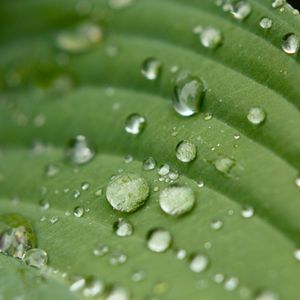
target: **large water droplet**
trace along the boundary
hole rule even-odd
[[[48,260],[48,256],[47,252],[41,249],[37,248],[34,248],[29,250],[24,254],[23,261],[28,265],[39,269],[46,265]]]
[[[191,255],[189,263],[189,268],[194,272],[199,273],[204,271],[208,268],[209,262],[209,260],[207,256],[199,253],[195,253]]]
[[[68,148],[66,153],[68,160],[75,164],[84,164],[90,161],[94,156],[94,152],[89,146],[85,136],[81,135],[79,135],[72,139],[71,141]]]
[[[164,189],[160,192],[159,199],[159,203],[161,208],[166,214],[174,216],[179,216],[184,214],[190,211],[193,207],[195,203],[195,198],[194,193],[192,189],[186,186],[180,186],[174,185]]]
[[[261,291],[259,291],[256,295],[254,299],[257,300],[278,300],[280,299],[278,295],[271,291],[265,290]]]
[[[146,124],[146,121],[144,117],[136,113],[135,113],[128,116],[125,122],[125,131],[130,134],[136,135],[140,134],[143,130]]]
[[[250,123],[256,125],[262,124],[265,120],[267,115],[266,114],[266,113],[262,108],[258,107],[252,107],[254,108],[250,108],[249,112],[248,110],[247,118]]]
[[[250,4],[244,1],[238,1],[232,5],[232,7],[230,11],[234,18],[242,21],[243,20],[244,20],[251,14],[252,10],[252,8]]]
[[[132,212],[136,210],[144,204],[149,194],[149,187],[145,179],[136,174],[129,173],[126,173],[113,177],[108,186],[106,190],[106,197],[111,206],[115,209],[122,212]]]
[[[182,116],[191,116],[199,112],[202,99],[204,98],[206,90],[204,83],[199,77],[188,74],[183,75],[185,76],[180,76],[177,80],[177,82],[174,89],[173,106],[176,112]]]
[[[282,41],[282,45],[281,45],[284,52],[288,54],[295,54],[298,52],[300,43],[299,38],[299,37],[292,33],[285,35]]]
[[[143,76],[147,79],[150,80],[154,80],[158,78],[161,72],[161,62],[154,58],[148,58],[143,62],[141,71]]]
[[[127,237],[132,235],[133,233],[133,226],[129,221],[122,219],[120,219],[114,223],[113,228],[116,235],[120,237]]]
[[[196,145],[188,141],[180,141],[176,147],[176,157],[182,162],[187,163],[192,161],[196,158],[197,154],[197,150]]]
[[[223,37],[222,33],[218,29],[211,27],[205,27],[207,28],[202,28],[199,35],[201,44],[206,48],[215,49],[221,45],[223,41]]]
[[[147,243],[148,249],[149,249],[154,252],[163,252],[167,250],[171,245],[172,241],[172,237],[169,231],[162,229],[154,229],[149,232],[147,239]]]
[[[267,17],[263,17],[263,19],[262,17],[259,23],[260,27],[264,29],[270,29],[272,27],[273,23],[272,19],[271,19]]]

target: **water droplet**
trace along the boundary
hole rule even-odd
[[[203,119],[206,121],[208,121],[212,119],[213,118],[213,114],[210,112],[208,112],[204,114]]]
[[[273,8],[281,8],[285,3],[286,5],[286,0],[273,0],[272,5]]]
[[[122,9],[126,8],[130,6],[134,3],[134,0],[109,0],[109,6],[113,9]]]
[[[154,252],[158,252],[158,253],[166,251],[171,245],[172,241],[172,237],[169,231],[162,229],[153,229],[155,230],[151,230],[148,234],[147,241],[147,245],[148,249]]]
[[[50,223],[53,224],[57,223],[59,219],[58,216],[52,216],[49,220]]]
[[[127,237],[132,235],[133,233],[133,226],[130,222],[123,219],[120,219],[114,223],[113,228],[116,235],[120,237]]]
[[[85,278],[81,277],[76,277],[78,278],[73,279],[70,285],[69,290],[72,292],[77,292],[81,290],[82,290],[85,285],[86,281]]]
[[[136,135],[140,134],[143,130],[146,124],[146,121],[144,117],[136,113],[132,113],[134,114],[129,115],[126,120],[125,123],[125,131],[130,134],[135,135]]]
[[[297,179],[296,177],[295,183],[297,187],[300,187],[300,177],[298,177]]]
[[[36,246],[36,241],[34,233],[30,223],[25,219],[21,216],[16,214],[9,214],[7,215],[0,215],[0,253],[21,259],[28,250]]]
[[[228,157],[219,157],[215,162],[215,168],[220,172],[226,174],[228,174],[235,165],[235,161],[232,159]]]
[[[197,154],[197,150],[196,145],[188,141],[180,141],[176,147],[176,155],[177,159],[181,161],[181,162],[188,163],[192,161],[196,158]]]
[[[101,257],[106,255],[109,251],[109,246],[105,244],[97,244],[94,249],[93,252],[94,256]]]
[[[129,293],[125,288],[121,287],[113,287],[111,291],[109,293],[106,299],[107,300],[129,300]]]
[[[156,80],[159,76],[161,72],[161,68],[162,68],[161,62],[154,58],[148,58],[143,62],[141,71],[143,76],[147,79],[150,80]]]
[[[53,177],[57,175],[60,171],[59,167],[53,164],[50,164],[46,166],[45,171],[46,176],[51,177]]]
[[[192,189],[186,186],[173,185],[166,188],[161,191],[159,197],[159,203],[162,210],[167,214],[173,216],[180,216],[192,210],[194,206],[195,202],[195,198],[194,193]]]
[[[299,37],[292,33],[285,35],[282,41],[282,45],[281,45],[284,52],[288,54],[295,54],[297,53],[299,49],[300,43]]]
[[[179,174],[178,171],[172,170],[168,175],[170,180],[174,181],[178,179],[179,178]]]
[[[86,137],[82,135],[78,135],[73,139],[71,141],[68,148],[66,153],[68,160],[75,164],[84,164],[90,161],[94,156],[94,152],[89,146],[87,142]]]
[[[156,165],[156,162],[153,157],[150,157],[146,159],[143,162],[143,166],[144,170],[149,171],[155,169]]]
[[[82,24],[74,30],[69,32],[62,32],[57,36],[56,40],[56,44],[61,50],[73,53],[77,53],[85,51],[90,49],[99,43],[103,38],[103,34],[101,29],[97,25],[90,23]]]
[[[145,273],[142,271],[135,271],[132,275],[131,279],[133,280],[131,281],[138,282],[142,281],[145,277]]]
[[[127,164],[132,162],[133,161],[133,157],[130,155],[126,155],[124,159],[124,162],[127,163]]]
[[[199,188],[203,188],[205,185],[205,184],[203,180],[199,180],[197,183],[197,185]]]
[[[215,230],[220,230],[223,226],[223,221],[219,220],[213,220],[211,223],[211,228]]]
[[[217,273],[216,275],[215,273],[214,280],[216,283],[220,283],[224,282],[225,278],[223,274],[219,273]]]
[[[76,206],[78,207],[75,207],[73,212],[74,216],[79,218],[83,216],[84,214],[84,209],[82,207]]]
[[[239,1],[233,4],[230,10],[231,13],[235,19],[243,21],[244,20],[251,14],[252,10],[252,8],[250,4],[244,1]]]
[[[224,284],[224,288],[228,291],[233,291],[238,287],[239,283],[239,282],[238,278],[234,277],[229,277],[229,278],[225,280]]]
[[[23,261],[28,265],[37,268],[41,268],[47,264],[48,258],[47,252],[46,252],[43,250],[38,248],[34,248],[29,250],[24,254]]]
[[[75,190],[73,193],[73,195],[74,199],[78,199],[81,195],[80,191],[79,190]]]
[[[103,193],[103,190],[100,188],[95,191],[95,195],[96,197],[100,197]]]
[[[176,257],[178,260],[182,260],[186,258],[187,253],[185,249],[177,249],[175,255],[176,253]]]
[[[209,260],[207,256],[199,253],[195,253],[191,255],[189,263],[189,267],[191,271],[198,273],[205,271],[208,267],[209,263]]]
[[[46,210],[50,208],[50,203],[46,200],[42,199],[41,201],[40,199],[39,205],[42,210]]]
[[[247,118],[250,123],[256,125],[262,124],[265,121],[266,117],[266,113],[262,108],[258,107],[253,107],[248,111]]]
[[[263,17],[263,19],[262,17],[259,24],[261,28],[266,29],[270,29],[272,27],[273,23],[272,19],[271,19],[267,17]]]
[[[89,297],[89,298],[98,296],[99,295],[103,293],[105,287],[103,282],[99,280],[92,277],[91,278],[87,278],[85,281],[84,288],[82,292],[82,293],[85,297]]]
[[[117,266],[116,265],[124,264],[127,260],[127,257],[124,253],[120,252],[116,252],[111,255],[110,260],[111,265]]]
[[[165,176],[169,174],[170,170],[170,166],[168,164],[164,164],[160,166],[158,172],[159,175],[161,176]]]
[[[300,249],[296,249],[294,252],[294,256],[296,259],[296,260],[300,261]]]
[[[81,185],[82,192],[83,191],[87,191],[88,190],[90,186],[89,183],[85,182],[84,181]]]
[[[206,89],[203,81],[199,77],[188,74],[183,75],[185,76],[180,76],[177,80],[174,90],[173,107],[176,112],[182,116],[191,116],[199,112],[201,103],[205,95]]]
[[[201,28],[199,35],[201,44],[206,48],[215,49],[221,45],[223,41],[223,37],[222,33],[218,29],[211,27],[207,27],[205,28]]]
[[[149,194],[149,187],[145,179],[136,174],[130,173],[125,173],[114,177],[110,182],[106,190],[106,197],[111,206],[115,209],[122,212],[132,212],[136,210],[144,204]]]
[[[248,218],[252,218],[253,217],[255,212],[253,207],[249,206],[244,206],[241,211],[241,213],[242,217],[248,219]]]
[[[256,295],[254,299],[257,300],[278,300],[280,299],[278,295],[271,291],[265,290],[263,291],[259,291]]]

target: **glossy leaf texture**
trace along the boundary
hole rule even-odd
[[[108,1],[42,0],[1,0],[0,8],[0,222],[3,215],[16,214],[25,218],[32,226],[36,236],[37,247],[45,250],[49,255],[48,267],[40,270],[27,266],[19,259],[0,255],[0,299],[84,299],[88,297],[83,291],[70,292],[71,276],[94,277],[106,283],[107,291],[94,297],[98,299],[142,299],[153,300],[202,299],[211,300],[220,299],[291,300],[300,299],[299,279],[300,265],[294,254],[300,245],[300,179],[300,125],[300,76],[299,53],[289,54],[282,50],[283,40],[290,34],[300,38],[300,18],[297,12],[286,4],[278,8],[272,8],[272,1],[247,0],[239,2],[250,6],[250,14],[241,21],[223,7],[226,1],[168,0],[112,0]],[[131,172],[145,178],[151,190],[144,206],[132,213],[123,213],[113,209],[104,195],[112,176]],[[198,113],[189,117],[180,116],[173,108],[174,88],[180,74],[187,72],[204,81],[206,92]],[[173,217],[160,210],[159,193],[174,180],[174,184],[190,187],[197,199],[193,209],[182,216]],[[66,158],[69,142],[79,135],[85,136],[95,155],[88,163],[80,165],[73,164]],[[157,228],[166,229],[173,236],[170,248],[162,254],[150,251],[146,244],[150,231]],[[184,164],[176,155],[176,147],[183,140],[196,145],[197,153],[193,161]],[[125,131],[126,118],[133,114],[141,115],[146,123],[137,136]],[[215,47],[205,47],[199,37],[205,28],[214,28],[221,34]],[[114,232],[114,224],[120,217],[133,224],[133,235],[119,238]],[[194,253],[200,253],[208,259],[208,265],[203,272],[192,272],[190,264]],[[259,108],[265,114],[262,123],[255,126],[247,117],[252,108]],[[167,163],[179,178],[159,177],[158,168]],[[148,58],[157,63],[153,74],[146,76],[142,71]],[[115,287],[123,287],[127,292],[127,298],[109,298]],[[93,252],[98,243],[108,246],[108,254],[97,258]],[[153,170],[144,170],[143,161],[153,157],[157,164]],[[260,27],[262,17],[272,19],[272,26],[267,29]],[[77,218],[73,213],[76,206],[84,209],[83,215]],[[127,258],[121,263],[113,263],[118,254]],[[187,257],[176,258],[179,249],[184,249]],[[40,206],[41,199],[51,206],[44,211]],[[139,281],[136,274],[143,274]]]

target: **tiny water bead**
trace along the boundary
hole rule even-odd
[[[251,6],[248,2],[244,1],[237,1],[236,3],[232,4],[232,7],[230,11],[233,16],[235,19],[243,21],[244,20],[250,15],[252,11],[252,7]]]
[[[159,197],[159,203],[162,210],[167,214],[173,216],[180,216],[192,210],[194,206],[195,202],[195,198],[193,190],[189,187],[185,186],[172,185],[172,186],[166,188],[161,191]]]
[[[79,135],[72,139],[67,150],[66,155],[68,160],[73,163],[79,165],[87,163],[93,158],[95,154],[93,150],[89,147],[86,137],[82,135]]]
[[[175,253],[176,257],[178,260],[182,260],[185,259],[187,255],[187,251],[184,249],[177,249]]]
[[[267,17],[263,17],[263,19],[262,17],[259,23],[260,27],[264,29],[270,29],[272,27],[273,23],[272,19],[271,19]]]
[[[131,277],[132,281],[135,282],[139,282],[145,279],[146,275],[145,275],[144,271],[139,271],[141,270],[137,271],[133,272],[133,273]]]
[[[98,243],[93,250],[94,257],[95,256],[100,257],[104,256],[108,253],[110,249],[108,245],[104,244]]]
[[[120,218],[120,219],[113,224],[113,229],[115,234],[120,237],[127,237],[132,235],[133,233],[133,225],[128,221]]]
[[[286,4],[286,0],[273,0],[272,5],[273,8],[280,8],[284,5]]]
[[[143,62],[141,72],[144,77],[149,80],[156,80],[159,76],[161,72],[162,66],[160,61],[155,58],[148,58]]]
[[[155,169],[156,165],[156,162],[154,158],[152,157],[150,157],[146,159],[143,162],[143,166],[144,170],[149,171]]]
[[[124,253],[117,251],[119,252],[114,252],[110,257],[110,264],[114,266],[123,264],[127,261],[127,257]]]
[[[169,249],[172,243],[172,237],[169,231],[162,229],[154,229],[149,232],[147,238],[147,246],[149,250],[160,253],[165,251]]]
[[[193,115],[199,112],[200,110],[201,103],[204,97],[206,92],[206,88],[204,82],[198,77],[190,74],[186,74],[178,77],[174,90],[173,103],[173,107],[176,112],[182,116],[188,117]]]
[[[76,208],[75,206],[73,213],[75,217],[79,218],[83,216],[84,214],[84,209],[81,207],[77,206]]]
[[[196,145],[188,141],[182,141],[178,143],[176,147],[176,155],[177,159],[181,161],[181,162],[188,163],[194,160],[196,160],[195,159],[197,155],[197,150]]]
[[[299,37],[294,34],[295,33],[292,33],[285,35],[283,38],[281,46],[283,51],[288,54],[295,54],[297,53],[299,49],[300,43]]]
[[[109,183],[106,190],[106,197],[110,205],[115,209],[121,212],[126,212],[128,213],[133,212],[142,206],[145,202],[149,194],[149,186],[145,179],[139,175],[131,173],[123,173],[123,174],[113,177]]]
[[[42,210],[46,210],[50,208],[50,204],[47,200],[43,199],[39,201],[39,205]]]
[[[41,249],[37,248],[34,248],[29,250],[24,254],[23,261],[28,265],[39,269],[46,265],[48,261],[48,256],[47,252]]]
[[[253,207],[249,206],[244,206],[241,211],[241,214],[243,218],[248,219],[253,217],[255,212]]]
[[[275,293],[271,291],[267,290],[261,290],[263,291],[258,291],[255,296],[254,300],[280,300],[280,297]]]
[[[126,8],[130,6],[134,3],[135,0],[109,0],[109,6],[113,9],[122,9]]]
[[[85,283],[83,287],[84,287],[82,293],[85,297],[90,298],[92,298],[102,294],[104,292],[105,286],[103,282],[102,281],[92,277],[85,279]]]
[[[49,220],[50,223],[52,224],[56,224],[59,220],[58,216],[52,216]]]
[[[130,115],[129,115],[126,120],[125,123],[125,131],[130,134],[135,135],[136,135],[140,134],[143,130],[146,124],[146,119],[142,116],[140,114],[134,113]]]
[[[252,107],[254,108],[250,108],[247,115],[247,118],[250,123],[254,125],[258,125],[263,123],[266,119],[266,115],[267,117],[265,110],[259,107]]]
[[[89,189],[90,185],[89,183],[85,182],[84,181],[81,185],[82,192],[83,191],[87,191]]]
[[[231,277],[227,278],[224,282],[224,286],[225,290],[230,291],[235,291],[239,284],[239,282],[238,278],[234,277]]]
[[[114,286],[110,291],[107,297],[106,296],[106,300],[129,300],[130,298],[130,296],[128,290],[122,287]]]
[[[294,252],[294,256],[296,260],[300,261],[300,247],[298,250],[297,248]]]
[[[211,223],[211,228],[215,230],[220,230],[223,226],[223,221],[219,220],[213,220]]]
[[[200,273],[204,271],[208,268],[209,262],[209,260],[207,256],[200,253],[195,253],[191,255],[189,262],[189,266],[190,270],[196,273]]]
[[[215,162],[214,164],[216,169],[220,172],[226,174],[230,173],[231,169],[235,166],[235,161],[232,159],[228,157],[219,157]]]
[[[200,41],[203,47],[204,46],[206,48],[215,49],[221,45],[223,41],[223,36],[220,30],[217,29],[212,27],[201,28],[199,35]]]
[[[47,177],[53,177],[57,175],[57,173],[58,175],[60,171],[59,167],[53,164],[48,164],[50,165],[47,165],[45,169],[45,173]]]

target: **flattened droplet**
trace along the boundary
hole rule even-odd
[[[266,114],[266,113],[262,108],[258,107],[252,107],[254,108],[250,108],[248,112],[247,117],[248,120],[251,124],[256,125],[262,124],[265,120],[267,115]]]
[[[217,29],[213,27],[208,27],[201,29],[201,30],[199,35],[201,44],[206,48],[215,49],[221,45],[223,41],[223,36],[220,30]]]
[[[273,23],[272,19],[271,19],[267,17],[263,17],[263,19],[262,17],[259,23],[260,27],[264,29],[270,29],[272,27]]]
[[[154,158],[150,157],[146,159],[143,162],[143,166],[144,170],[149,171],[155,169],[156,165],[156,162]]]
[[[172,241],[172,237],[169,231],[162,229],[154,229],[149,232],[147,239],[147,245],[148,249],[154,252],[159,252],[157,253],[165,252],[171,245]]]
[[[257,300],[280,300],[279,296],[275,293],[271,291],[267,290],[263,290],[258,292],[257,293],[254,299]]]
[[[129,300],[130,296],[129,297],[129,292],[125,288],[115,286],[117,287],[113,287],[109,293],[109,294],[106,299],[107,300]]]
[[[288,54],[295,54],[298,52],[300,43],[299,37],[294,34],[295,33],[291,33],[284,36],[282,41],[282,45],[281,45],[284,52]]]
[[[159,76],[160,75],[162,66],[160,61],[159,61],[155,58],[148,58],[143,62],[141,72],[144,77],[149,80],[156,80]]]
[[[220,172],[225,174],[229,174],[231,170],[235,165],[235,161],[232,159],[228,157],[219,157],[215,162],[215,168]]]
[[[231,13],[235,19],[243,21],[244,20],[250,15],[252,11],[252,7],[251,6],[248,2],[244,1],[238,1],[232,5]]]
[[[24,254],[23,261],[28,265],[39,269],[45,266],[47,266],[46,265],[48,261],[48,256],[47,252],[41,249],[37,248],[34,248],[29,250]]]
[[[83,295],[88,298],[92,298],[101,295],[104,291],[105,286],[103,282],[93,277],[85,279],[85,283],[84,288],[82,292]]]
[[[136,174],[130,173],[125,173],[114,177],[110,182],[106,190],[106,197],[110,205],[115,209],[119,211],[128,213],[133,212],[142,206],[145,202],[149,194],[149,187],[145,179],[140,176]]]
[[[188,141],[180,141],[176,147],[176,155],[177,159],[181,161],[181,162],[188,163],[194,160],[196,160],[195,159],[197,155],[197,150],[196,145]]]
[[[272,5],[273,8],[281,8],[285,3],[286,5],[286,0],[273,0]]]
[[[164,189],[160,192],[159,199],[159,203],[162,210],[167,214],[173,216],[180,216],[192,210],[194,206],[195,202],[195,198],[193,190],[186,186],[182,186],[174,185]]]
[[[130,134],[135,135],[136,135],[140,134],[143,130],[146,124],[146,121],[144,117],[139,114],[135,113],[128,116],[125,122],[125,131]]]
[[[195,253],[191,255],[189,263],[189,267],[191,271],[198,273],[200,273],[204,271],[208,268],[209,262],[209,260],[207,256],[199,253]]]
[[[119,220],[114,223],[113,228],[114,231],[117,236],[122,237],[127,237],[132,235],[133,233],[133,225],[128,221],[120,218]]]

